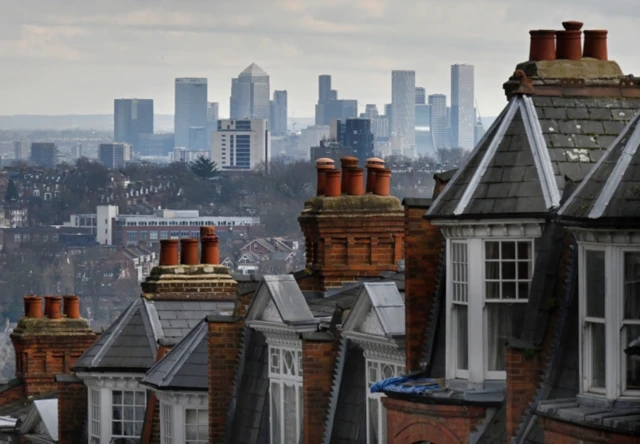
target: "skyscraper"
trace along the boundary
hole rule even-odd
[[[30,143],[24,140],[22,141],[13,141],[14,153],[14,160],[28,160],[29,158]]]
[[[271,102],[271,110],[270,127],[272,135],[277,136],[285,135],[287,131],[288,108],[287,101],[288,101],[287,90],[281,91],[274,91],[273,98]]]
[[[190,128],[206,128],[207,124],[207,78],[177,78],[175,81],[175,113],[174,118],[175,146],[182,147],[191,148],[189,144],[190,136]]]
[[[347,151],[351,156],[359,157],[360,163],[364,164],[368,158],[373,157],[373,144],[374,136],[371,129],[371,120],[366,119],[346,119],[346,123],[338,123],[341,128],[337,131],[340,136],[340,143]]]
[[[208,102],[207,107],[207,135],[206,150],[209,151],[211,147],[211,140],[212,135],[217,129],[217,123],[219,119],[219,102]]]
[[[230,102],[230,119],[236,119],[269,120],[270,108],[270,92],[269,75],[256,64],[252,63],[243,71],[239,74],[238,78],[232,79],[232,88]]]
[[[101,163],[106,167],[110,169],[115,169],[124,167],[126,163],[131,160],[131,145],[124,143],[108,143],[104,144],[99,144],[98,157]]]
[[[222,170],[250,170],[263,163],[269,163],[271,156],[270,133],[267,126],[267,121],[263,119],[259,120],[240,119],[236,120],[230,119],[220,119],[217,131],[213,135],[212,140],[211,159],[217,163]]]
[[[322,103],[327,101],[332,100],[331,77],[330,75],[319,75],[319,90],[318,103]]]
[[[474,96],[474,69],[473,65],[459,64],[451,65],[451,131],[452,137],[451,146],[470,150],[474,147],[475,119]]]
[[[448,124],[446,100],[446,95],[440,94],[428,95],[428,102],[431,107],[431,114],[430,125],[434,140],[436,149],[445,149],[448,145]]]
[[[415,104],[418,105],[422,105],[426,103],[426,91],[424,87],[416,87],[415,90]]]
[[[331,76],[327,75],[319,75],[319,95],[318,102],[315,108],[315,118],[316,126],[323,126],[330,125],[332,121],[337,120],[343,121],[349,118],[356,118],[358,114],[357,107],[357,100],[338,100],[338,91],[331,89]]]
[[[392,134],[398,137],[402,138],[402,154],[413,157],[415,154],[415,102],[416,98],[415,85],[415,71],[392,71]]]
[[[31,143],[30,160],[34,165],[39,166],[50,168],[55,168],[57,161],[57,148],[55,143],[39,142]]]
[[[154,104],[152,99],[114,99],[114,142],[122,142],[131,145],[134,149],[138,149],[140,134],[153,134],[154,130]]]

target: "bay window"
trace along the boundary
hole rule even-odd
[[[137,390],[112,390],[112,438],[131,438],[140,437],[144,421],[146,402],[146,392]]]
[[[166,393],[158,392],[158,396],[162,399],[160,406],[161,442],[163,444],[185,443],[186,444],[205,444],[209,442],[208,408],[206,407],[207,397],[199,395],[179,393]],[[187,399],[187,405],[180,404]]]
[[[640,336],[640,250],[633,250],[626,246],[595,244],[582,244],[580,252],[580,312],[582,328],[581,333],[581,369],[582,391],[611,399],[628,396],[640,397],[640,360],[637,356],[625,355],[624,350],[633,341]]]
[[[444,227],[443,231],[447,239],[447,347],[448,352],[446,374],[448,380],[460,379],[479,384],[486,380],[506,380],[506,366],[505,357],[507,340],[516,333],[514,327],[522,324],[528,300],[529,289],[533,275],[534,253],[534,239],[541,234],[538,223],[501,225],[499,229],[490,226],[476,227]]]
[[[185,408],[185,439],[186,444],[208,444],[209,441],[208,436],[208,409]]]
[[[297,444],[302,431],[303,406],[302,397],[302,376],[301,349],[269,345],[269,353],[270,409],[271,443]]]
[[[405,373],[405,369],[404,364],[390,361],[373,360],[367,358],[367,371],[366,375],[367,379],[367,400],[366,404],[367,420],[367,444],[382,444],[386,443],[386,410],[382,403],[383,393],[370,393],[370,387],[375,383],[390,378],[400,376]]]

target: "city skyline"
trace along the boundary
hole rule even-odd
[[[4,6],[0,39],[0,62],[12,68],[0,73],[0,81],[9,85],[0,106],[0,114],[107,114],[115,97],[149,97],[154,99],[157,113],[173,113],[172,85],[174,77],[208,77],[210,88],[208,100],[221,103],[220,116],[228,116],[229,80],[253,60],[270,74],[273,88],[289,91],[289,115],[313,117],[317,94],[317,76],[329,72],[342,96],[357,98],[360,104],[375,103],[381,109],[391,95],[388,74],[393,69],[416,70],[416,83],[427,88],[427,93],[449,94],[449,68],[454,63],[473,64],[476,68],[476,96],[484,115],[497,115],[505,102],[500,82],[512,73],[517,63],[524,61],[529,29],[537,29],[550,21],[559,22],[569,16],[588,21],[592,27],[610,29],[611,58],[619,62],[624,72],[640,72],[633,45],[625,36],[633,33],[633,2],[614,2],[604,15],[598,15],[597,2],[582,2],[578,18],[572,1],[549,8],[524,3],[493,0],[481,7],[473,2],[461,0],[449,3],[366,0],[309,3],[294,0],[278,1],[268,8],[247,2],[219,5],[196,1],[191,9],[167,2],[152,5],[136,1],[98,6],[29,0]],[[225,46],[215,48],[215,57],[202,57],[211,51],[211,40],[226,41]],[[490,17],[477,13],[486,7],[501,12]],[[371,37],[381,34],[390,36],[383,42]],[[328,56],[316,57],[319,52],[328,49]],[[462,16],[454,12],[460,10],[468,11]]]

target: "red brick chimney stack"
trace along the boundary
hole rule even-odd
[[[341,195],[341,170],[331,169],[333,170],[325,170],[326,183],[325,186],[325,197],[337,197]]]
[[[217,265],[220,263],[219,256],[219,239],[216,234],[215,227],[210,226],[200,227],[201,253],[201,263],[209,265]]]
[[[329,158],[321,158],[316,161],[317,177],[317,191],[316,195],[321,196],[325,194],[326,180],[326,170],[334,169],[335,162]]]
[[[341,190],[342,194],[348,194],[348,189],[350,181],[349,177],[352,170],[358,166],[358,158],[351,156],[345,156],[340,159],[342,171],[342,177]]]
[[[531,30],[530,33],[531,38],[530,43],[529,61],[545,61],[556,60],[555,30]]]
[[[176,266],[179,264],[178,253],[178,240],[174,239],[170,239],[166,240],[160,240],[161,248],[159,262],[159,266]]]
[[[366,162],[367,174],[366,193],[375,193],[376,175],[376,171],[379,169],[384,169],[384,160],[377,158],[369,158]]]
[[[383,168],[376,171],[376,175],[375,194],[379,196],[390,196],[390,182],[391,170]]]
[[[180,261],[182,265],[199,265],[198,248],[198,239],[181,239],[180,242],[181,246],[180,253]]]
[[[566,21],[562,23],[565,30],[563,31],[556,31],[556,59],[579,60],[582,58],[582,47],[581,40],[582,34],[581,29],[584,23],[576,21]]]
[[[584,33],[585,38],[583,52],[583,58],[594,58],[599,60],[608,61],[607,38],[608,30],[585,30]]]

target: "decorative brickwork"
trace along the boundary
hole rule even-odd
[[[75,362],[82,354],[97,338],[96,334],[89,328],[86,319],[69,319],[65,317],[58,319],[22,317],[19,321],[11,336],[15,351],[16,361],[16,377],[23,380],[25,387],[25,396],[32,396],[57,391],[56,374],[69,374]]]
[[[238,364],[239,352],[245,323],[239,318],[232,316],[207,316],[208,328],[208,350],[209,410],[209,442],[214,443],[224,442],[225,432]]]
[[[469,437],[476,427],[484,418],[486,414],[486,408],[478,406],[439,405],[414,403],[402,400],[387,398],[383,398],[383,403],[387,409],[387,444],[411,444],[425,441],[440,444],[462,444],[469,443]]]
[[[58,405],[58,444],[73,444],[77,442],[79,431],[86,427],[87,421],[88,390],[85,384],[73,375],[61,375],[57,377]]]
[[[155,267],[148,278],[141,284],[144,298],[156,300],[235,300],[237,283],[230,275],[226,267],[218,265],[180,265],[176,266],[169,266]]]
[[[544,418],[542,424],[544,431],[544,442],[558,444],[636,444],[640,443],[640,437],[615,433],[601,430],[593,429],[577,425],[553,420],[554,419]]]
[[[424,219],[424,215],[428,208],[425,204],[415,206],[405,202],[405,303],[406,311],[405,316],[406,334],[405,338],[406,356],[406,368],[409,373],[421,369],[420,362],[423,352],[425,333],[428,327],[429,316],[437,283],[442,249],[444,245],[444,239],[439,228]]]
[[[399,260],[404,259],[404,215],[399,200],[394,197],[368,194],[361,196],[315,197],[305,203],[305,207],[299,220],[305,239],[307,268],[319,276],[319,287],[313,290],[324,290],[328,288],[341,286],[343,282],[355,281],[358,277],[377,276],[384,271],[395,271]]]
[[[329,333],[312,333],[303,335],[302,344],[303,394],[303,418],[304,444],[310,444],[322,442],[329,404],[338,344],[335,338]]]

